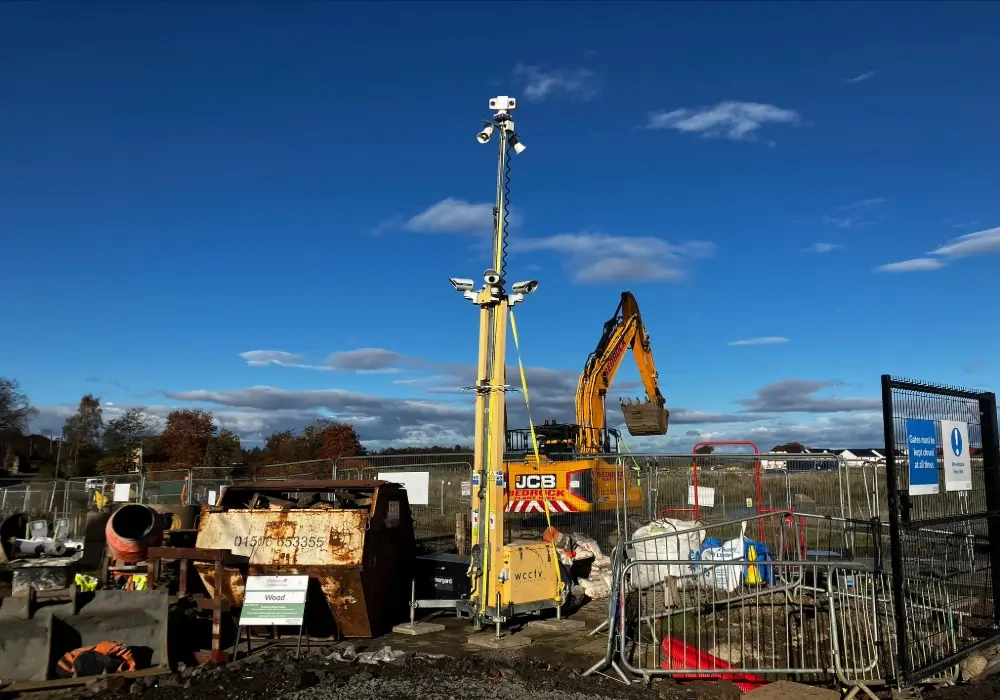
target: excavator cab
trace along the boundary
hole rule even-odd
[[[637,398],[634,402],[630,399],[626,400],[620,400],[621,407],[628,432],[634,436],[643,436],[664,435],[668,433],[669,411],[665,407],[648,399],[644,401]]]
[[[553,461],[562,461],[578,459],[580,455],[581,433],[590,429],[585,429],[578,425],[553,421],[546,421],[534,428],[540,454]],[[508,453],[529,455],[533,453],[530,429],[509,429],[507,433],[506,449]],[[602,445],[602,453],[618,454],[620,434],[616,429],[604,429],[599,431],[600,435],[598,444]]]

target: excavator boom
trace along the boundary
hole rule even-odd
[[[588,359],[578,384],[577,403],[577,421],[581,427],[579,451],[591,453],[602,451],[600,435],[606,431],[605,403],[608,390],[627,350],[632,349],[646,393],[645,400],[620,402],[628,432],[635,436],[665,435],[668,429],[669,413],[665,406],[665,399],[659,389],[657,371],[653,360],[648,333],[643,323],[637,302],[631,292],[625,291],[614,315],[605,323],[600,341]]]

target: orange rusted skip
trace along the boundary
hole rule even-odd
[[[221,494],[218,507],[202,510],[196,546],[230,550],[237,565],[223,569],[222,593],[237,607],[242,605],[246,575],[309,575],[311,580],[307,608],[307,625],[345,637],[372,637],[388,632],[392,625],[407,618],[412,563],[415,551],[412,521],[404,488],[384,482],[330,482],[310,481],[245,483],[231,485]],[[219,583],[209,567],[196,564],[196,569],[211,594]],[[314,507],[287,507],[288,501],[311,500]],[[258,505],[274,498],[275,506],[249,508],[256,494]]]
[[[141,504],[124,504],[112,514],[105,527],[105,534],[108,548],[116,558],[126,563],[136,563],[145,560],[148,548],[158,546],[163,542],[164,522],[160,514],[148,506]]]

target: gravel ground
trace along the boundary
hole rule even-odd
[[[447,657],[408,654],[391,662],[372,665],[326,658],[333,650],[314,651],[296,662],[293,651],[279,649],[261,652],[216,669],[186,668],[171,676],[149,678],[109,690],[96,681],[88,687],[33,695],[31,700],[80,700],[114,694],[133,694],[147,700],[205,700],[212,697],[224,697],[228,700],[463,700],[470,697],[476,700],[687,700],[697,699],[732,700],[740,695],[731,684],[693,684],[686,688],[668,681],[649,687],[639,684],[629,686],[601,676],[581,677],[578,670],[533,659],[502,654]]]
[[[992,700],[1000,698],[1000,676],[995,676],[984,680],[967,684],[944,688],[927,693],[923,696],[928,700]]]

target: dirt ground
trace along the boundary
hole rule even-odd
[[[1000,676],[994,676],[985,680],[968,684],[944,688],[924,694],[925,700],[987,700],[1000,699]]]
[[[434,620],[446,626],[444,631],[416,637],[394,634],[378,639],[305,646],[296,660],[293,640],[267,645],[258,641],[249,656],[242,653],[237,661],[215,668],[177,667],[177,672],[105,687],[101,681],[69,689],[22,695],[29,700],[80,700],[129,694],[148,700],[201,700],[223,696],[231,700],[465,700],[523,700],[527,696],[534,700],[738,700],[741,692],[729,682],[681,684],[671,680],[626,685],[612,675],[582,676],[583,671],[603,656],[607,637],[602,634],[586,636],[605,617],[605,604],[591,603],[572,616],[587,623],[583,631],[551,632],[530,628],[513,631],[514,636],[530,635],[534,643],[506,651],[478,651],[467,643],[471,630],[468,621],[445,615]],[[926,700],[1000,700],[1000,675],[983,682],[923,693]],[[387,645],[398,658],[374,664],[363,664],[355,654],[380,651]]]
[[[586,636],[606,616],[606,602],[588,604],[572,616],[587,623],[585,630],[554,632],[529,627],[511,632],[515,636],[531,636],[531,645],[502,651],[481,651],[467,644],[472,628],[467,620],[445,615],[436,619],[446,630],[422,636],[391,634],[379,639],[303,647],[300,658],[296,660],[293,640],[267,647],[258,642],[248,657],[242,651],[237,661],[215,669],[182,667],[173,675],[150,677],[106,690],[99,680],[86,687],[23,695],[31,700],[80,700],[100,695],[133,694],[149,700],[203,700],[224,695],[229,700],[338,700],[392,700],[410,698],[422,700],[525,700],[583,700],[588,697],[615,700],[736,700],[740,691],[729,683],[681,685],[672,681],[627,685],[616,678],[599,675],[584,677],[581,673],[603,656],[607,640],[604,634]],[[401,658],[373,665],[336,659],[367,651],[376,652],[388,645]]]
[[[481,699],[486,700],[521,700],[528,695],[534,700],[574,700],[597,699],[622,700],[686,700],[690,699],[735,700],[740,692],[728,683],[709,686],[699,683],[688,689],[673,683],[658,683],[650,687],[640,684],[627,685],[603,676],[582,677],[577,669],[545,662],[519,654],[490,652],[482,654],[438,658],[413,652],[391,662],[374,665],[328,659],[333,648],[311,649],[296,661],[293,648],[281,647],[259,652],[216,669],[196,668],[157,678],[148,678],[108,691],[95,681],[89,687],[31,695],[32,700],[76,700],[114,693],[136,695],[149,700],[195,700],[223,696],[231,700],[260,700],[278,698],[285,700],[439,700]]]

